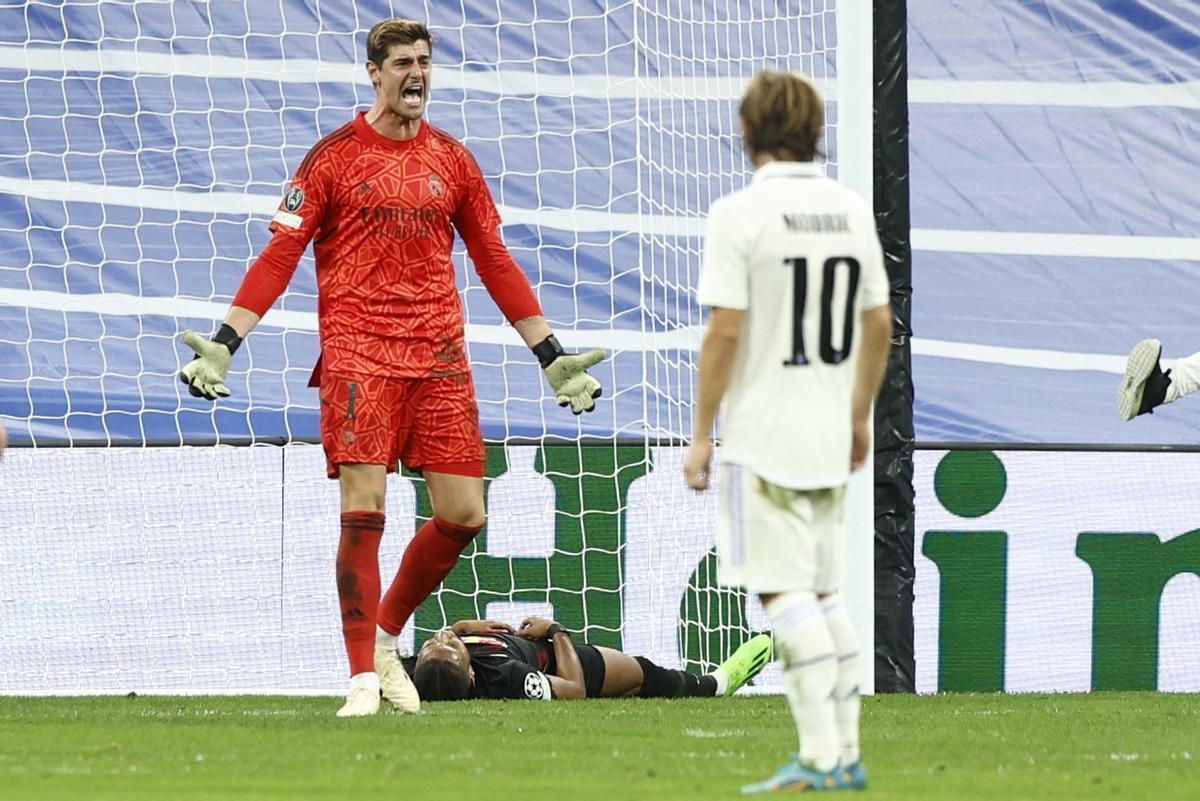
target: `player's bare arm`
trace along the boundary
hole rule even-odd
[[[547,338],[553,335],[553,331],[542,315],[535,315],[520,320],[514,321],[513,326],[527,346],[532,349]]]
[[[709,484],[709,474],[713,445],[710,437],[721,402],[728,388],[743,327],[745,311],[725,308],[714,308],[711,313],[709,325],[702,343],[699,361],[698,389],[692,439],[685,457],[683,469],[689,486],[697,490],[705,490]]]
[[[556,622],[543,618],[528,618],[523,621],[518,633],[522,636],[531,639],[550,639],[554,651],[556,666],[555,673],[547,676],[556,699],[582,699],[587,697],[585,679],[582,666],[577,655],[569,633]]]
[[[248,309],[235,305],[230,308],[223,322],[233,328],[239,337],[245,338],[255,328],[262,318],[256,313]]]
[[[870,446],[870,420],[872,404],[879,391],[886,369],[891,345],[892,313],[889,304],[866,310],[861,313],[862,347],[857,366],[853,398],[853,437],[851,461],[851,470],[857,470],[865,464]]]

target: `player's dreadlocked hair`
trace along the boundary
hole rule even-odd
[[[414,684],[422,701],[441,701],[462,700],[467,697],[470,686],[469,668],[440,659],[422,659],[417,662],[413,676]]]
[[[824,129],[824,105],[820,95],[812,83],[797,73],[766,70],[753,77],[740,104],[740,115],[743,121],[745,148],[753,160],[760,154],[770,155],[779,160],[796,161],[812,161],[818,152],[817,146]]]
[[[397,17],[383,20],[372,27],[367,36],[367,59],[381,68],[386,59],[391,45],[396,44],[406,45],[421,41],[427,42],[432,52],[433,40],[427,27],[421,22]]]

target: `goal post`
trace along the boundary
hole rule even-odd
[[[836,49],[837,75],[837,125],[838,179],[861,196],[873,207],[874,161],[873,149],[874,117],[873,64],[874,40],[872,0],[838,0],[836,14],[838,45]],[[875,470],[867,468],[852,474],[847,488],[845,521],[846,525],[847,565],[853,565],[843,588],[847,610],[854,622],[862,654],[874,651],[866,646],[874,643],[875,621],[874,554],[875,526]],[[859,660],[861,692],[872,693],[875,688],[875,666],[873,658]],[[874,449],[865,464],[872,466]]]
[[[192,666],[196,689],[234,688],[251,667],[290,687],[277,634],[307,643],[299,690],[340,686],[341,665],[328,546],[334,531],[329,481],[292,472],[315,460],[318,404],[306,382],[317,353],[316,286],[311,256],[305,256],[290,287],[234,358],[230,397],[213,406],[191,398],[175,377],[185,353],[178,332],[215,329],[253,256],[268,242],[267,223],[291,174],[312,144],[371,103],[362,39],[374,21],[398,12],[427,20],[436,39],[429,120],[462,140],[475,153],[502,212],[505,240],[533,282],[552,325],[567,348],[604,347],[612,354],[595,372],[606,390],[596,413],[574,418],[547,398],[538,366],[491,301],[459,245],[455,251],[483,427],[489,443],[489,528],[415,620],[409,643],[458,616],[553,610],[594,640],[704,671],[767,622],[756,603],[713,584],[714,501],[683,491],[678,467],[691,425],[696,352],[705,317],[695,300],[705,212],[716,198],[747,184],[752,171],[740,147],[736,105],[747,81],[762,68],[801,70],[815,81],[829,102],[828,172],[871,197],[871,10],[863,0],[784,0],[778,3],[574,0],[569,3],[483,2],[243,4],[32,2],[0,11],[0,418],[18,445],[22,468],[53,486],[89,488],[68,522],[52,512],[56,499],[30,480],[0,482],[0,503],[24,505],[50,550],[24,566],[0,561],[0,586],[11,571],[32,569],[53,585],[121,596],[112,608],[154,615],[136,600],[138,565],[167,558],[173,536],[185,543],[172,611],[193,616],[186,637],[162,644],[166,663]],[[252,602],[281,615],[268,640],[238,648],[267,635],[262,621],[228,612],[250,577],[239,566],[228,583],[202,583],[204,532],[187,532],[170,509],[187,498],[162,479],[172,464],[202,471],[206,460],[228,481],[280,481],[282,496],[252,492],[255,536],[278,536],[277,548],[252,549],[252,562],[279,581]],[[870,489],[861,473],[851,488],[851,606],[865,644],[870,640]],[[7,639],[53,645],[86,623],[88,604],[36,598],[25,620],[8,619]],[[419,481],[396,477],[385,566],[425,514]],[[119,669],[136,645],[115,628],[100,641],[114,669],[90,691],[121,690]],[[93,533],[84,582],[71,545],[83,527]],[[222,686],[221,660],[236,652],[245,660]],[[146,527],[156,532],[152,549],[131,544]],[[106,496],[134,506],[137,515],[105,505]],[[22,690],[12,675],[0,678],[0,690]],[[0,658],[0,673],[29,661]]]

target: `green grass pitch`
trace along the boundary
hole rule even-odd
[[[758,696],[731,700],[431,703],[420,717],[383,714],[370,719],[342,720],[332,716],[339,702],[332,698],[208,697],[0,698],[0,799],[123,801],[147,799],[414,799],[547,800],[718,799],[739,797],[739,785],[768,776],[794,747],[791,719],[781,696]],[[999,696],[995,695],[877,696],[864,699],[863,740],[872,786],[863,794],[843,792],[834,795],[876,799],[1200,799],[1200,696],[1144,693],[1115,694]]]

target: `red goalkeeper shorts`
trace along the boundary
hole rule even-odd
[[[321,376],[320,393],[321,430],[329,478],[339,477],[339,465],[357,463],[386,465],[389,472],[397,470],[397,462],[418,473],[423,470],[480,477],[484,475],[485,453],[473,383],[469,374],[413,379],[338,375],[326,372]]]

